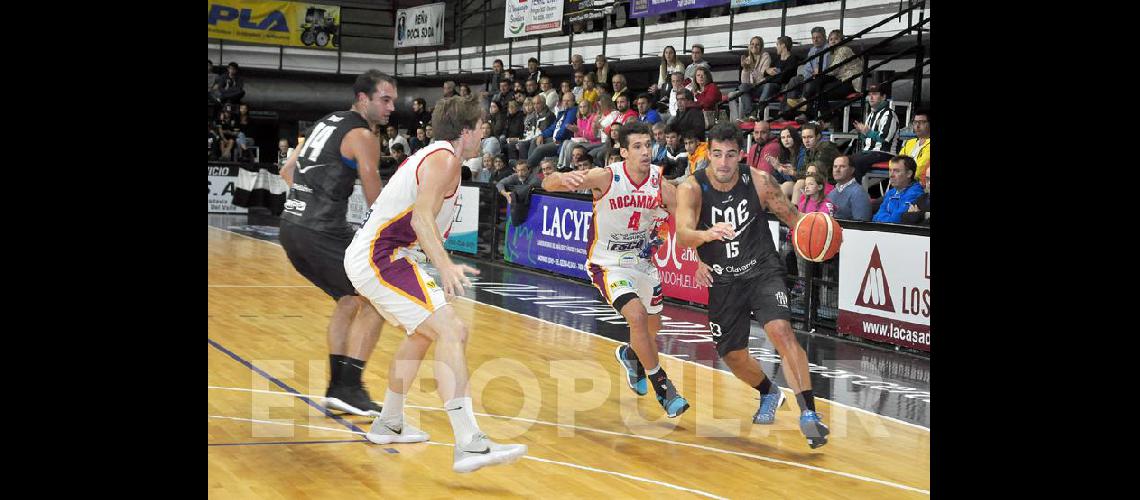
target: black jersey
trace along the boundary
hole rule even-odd
[[[353,234],[354,230],[346,219],[348,200],[352,193],[357,175],[357,166],[354,161],[341,156],[341,142],[348,133],[356,128],[369,128],[367,121],[356,111],[342,111],[330,114],[318,122],[309,133],[298,155],[293,177],[294,183],[285,202],[282,219],[318,231],[336,234]]]
[[[744,279],[767,274],[784,274],[784,267],[776,251],[765,213],[760,203],[749,167],[745,164],[740,164],[740,179],[729,192],[721,192],[714,188],[709,181],[708,169],[699,170],[693,175],[701,189],[702,201],[697,230],[705,230],[720,222],[730,223],[736,232],[735,239],[705,243],[697,248],[700,259],[712,268],[714,284],[726,284],[736,279]]]

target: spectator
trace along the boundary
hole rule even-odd
[[[278,168],[282,168],[287,160],[293,149],[289,147],[289,143],[287,139],[283,138],[278,141],[278,149],[276,161]]]
[[[491,180],[488,182],[496,183],[513,174],[513,171],[507,167],[507,162],[500,156],[495,156],[491,155],[491,163],[493,166],[493,172],[491,176]]]
[[[606,165],[611,165],[617,163],[622,163],[625,159],[620,155],[618,150],[613,150],[615,151],[611,151],[607,158]]]
[[[415,128],[422,128],[431,123],[431,113],[427,110],[426,101],[422,98],[417,97],[413,101],[413,107],[412,111],[413,119],[413,124]]]
[[[208,160],[210,161],[217,160],[220,156],[220,146],[221,136],[212,122],[208,121]]]
[[[584,75],[583,84],[583,91],[581,94],[581,98],[578,102],[579,105],[588,102],[592,103],[597,101],[600,90],[597,86],[596,75],[593,73],[588,73]]]
[[[541,180],[535,169],[531,169],[526,161],[520,160],[515,165],[515,174],[504,178],[496,184],[497,189],[502,196],[512,205],[510,209],[510,217],[512,225],[518,225],[524,221],[529,207],[529,196],[532,190],[541,186]]]
[[[517,80],[512,83],[512,100],[516,94],[517,95],[521,94],[525,95],[526,91],[524,82],[520,80]]]
[[[836,218],[849,220],[870,221],[872,216],[870,199],[865,190],[854,178],[854,170],[850,162],[850,158],[844,155],[840,155],[834,159],[832,172],[836,180],[836,187],[827,197],[832,203],[833,214]]]
[[[859,133],[858,140],[861,147],[858,153],[851,158],[854,167],[856,180],[861,183],[864,175],[875,163],[887,161],[892,157],[893,148],[897,133],[898,123],[897,117],[885,98],[878,85],[873,84],[868,87],[867,97],[870,107],[868,114],[869,120],[866,124],[857,120],[852,122]]]
[[[696,98],[696,103],[702,111],[704,120],[704,129],[710,128],[715,124],[722,95],[718,87],[714,82],[711,71],[707,68],[698,68],[695,73],[696,77],[694,81],[695,85],[694,91]]]
[[[508,111],[506,117],[506,126],[503,135],[505,140],[502,142],[507,143],[513,146],[525,133],[525,116],[521,107],[515,100],[508,104]],[[523,102],[530,104],[530,99]]]
[[[822,176],[823,180],[819,185],[823,187],[822,192],[823,196],[827,196],[835,189],[835,185],[827,181],[826,177],[821,173],[815,164],[807,164],[804,175],[801,179],[797,180],[793,191],[792,200],[792,204],[798,206],[804,195],[805,191],[804,187],[809,176],[816,175]]]
[[[669,165],[671,169],[666,171],[666,179],[672,179],[683,174],[687,168],[688,154],[679,138],[679,133],[674,129],[666,127],[665,140],[666,138],[666,151]]]
[[[458,95],[465,97],[471,95],[471,89],[467,83],[460,83],[458,86]]]
[[[571,150],[570,161],[570,165],[575,165],[582,160],[587,160],[593,163],[594,159],[588,154],[587,147],[582,143],[575,143]]]
[[[838,147],[831,141],[823,141],[819,124],[808,122],[801,127],[800,134],[805,152],[804,157],[804,166],[816,165],[819,171],[830,183],[834,183],[834,178],[831,171],[831,167],[835,158],[839,155]]]
[[[616,122],[620,125],[640,120],[638,111],[630,108],[630,100],[627,95],[623,95],[613,100],[617,105],[617,111],[620,115]],[[614,81],[616,86],[617,83],[617,74]]]
[[[403,144],[394,144],[391,151],[396,167],[402,166],[405,161],[408,157],[404,148]]]
[[[596,58],[595,64],[596,68],[594,72],[595,80],[594,79],[596,85],[607,91],[612,89],[611,84],[612,72],[606,56],[599,54]]]
[[[441,98],[445,98],[452,97],[456,95],[456,82],[448,80],[443,83],[443,90]]]
[[[901,222],[905,224],[930,226],[930,209],[929,205],[930,189],[930,169],[929,164],[925,170],[925,175],[923,179],[925,186],[925,193],[908,206],[907,211],[901,217]]]
[[[681,164],[679,159],[677,163],[685,169],[681,175],[669,181],[675,185],[678,185],[699,170],[706,168],[709,164],[708,151],[708,143],[702,140],[704,136],[703,132],[698,133],[691,131],[687,131],[684,136],[684,143],[687,163]]]
[[[542,131],[555,121],[555,116],[550,110],[546,109],[546,101],[539,96],[535,96],[532,100],[532,112],[524,119],[524,126],[525,132],[523,138],[517,143],[517,147],[513,148],[508,148],[508,157],[513,160],[521,158],[526,159],[536,137],[542,135]]]
[[[821,173],[815,172],[810,172],[804,176],[803,183],[803,191],[802,196],[796,205],[799,211],[804,214],[815,212],[820,212],[829,214],[833,214],[833,204],[826,197],[825,191],[826,181]]]
[[[493,135],[492,130],[492,125],[488,122],[483,122],[482,125],[481,152],[486,153],[490,153],[497,156],[501,153],[499,140],[497,136]]]
[[[214,66],[211,60],[208,59],[208,96],[213,99],[214,84],[217,79],[218,75],[215,73]]]
[[[752,134],[753,143],[748,152],[746,161],[750,168],[754,168],[772,174],[773,170],[772,165],[765,159],[769,157],[778,158],[780,149],[780,141],[778,137],[774,137],[770,135],[770,125],[765,119],[754,122]]]
[[[539,94],[539,83],[530,79],[526,79],[524,86],[525,88],[524,93],[526,97],[532,97]]]
[[[608,164],[608,158],[612,155],[617,153],[620,149],[620,131],[621,127],[615,123],[610,127],[607,135],[603,138],[603,142],[601,146],[592,150],[590,154],[597,166],[604,166]]]
[[[504,72],[504,78],[513,85],[514,82],[518,80],[516,77],[516,71],[513,69],[506,69]]]
[[[410,145],[407,139],[398,133],[396,125],[387,125],[387,136],[389,137],[387,145],[389,151],[392,151],[395,144],[401,144],[405,152],[411,151]],[[426,130],[425,132],[425,138],[426,136]]]
[[[239,130],[243,130],[248,131],[250,123],[249,107],[248,104],[242,103],[238,106],[239,111],[236,120],[236,128]]]
[[[507,115],[507,109],[509,104],[505,103],[501,107],[497,101],[491,101],[487,123],[489,123],[491,128],[490,137],[498,138],[505,135]],[[511,104],[515,101],[509,101]]]
[[[794,191],[795,181],[803,172],[803,161],[805,154],[800,137],[791,127],[783,129],[780,134],[780,149],[778,158],[769,157],[765,158],[772,168],[771,174],[778,184],[779,183],[784,194],[790,199]]]
[[[433,130],[430,122],[424,126],[425,134],[428,144],[433,141]]]
[[[534,81],[536,85],[536,89],[539,81],[543,75],[540,69],[540,64],[538,59],[532,56],[528,61],[528,73],[525,81]]]
[[[571,90],[575,96],[576,102],[581,102],[583,93],[585,90],[585,81],[587,72],[581,71],[575,71],[573,75],[574,81],[574,86]],[[564,87],[561,90],[563,94],[567,91]],[[562,83],[566,85],[566,82]]]
[[[929,113],[921,110],[915,112],[914,116],[911,122],[916,137],[906,141],[900,151],[900,153],[908,155],[915,159],[917,165],[916,180],[922,180],[925,176],[925,172],[929,165],[930,157],[930,138]]]
[[[663,117],[667,123],[674,117],[678,116],[679,112],[676,99],[682,89],[688,88],[685,83],[683,73],[677,72],[670,76],[671,83],[668,87],[670,91],[668,96],[663,96],[658,100],[662,102],[667,101],[667,109],[668,113],[667,117]]]
[[[858,76],[862,71],[863,64],[861,56],[853,58],[854,53],[850,46],[845,45],[834,49],[831,55],[831,64],[828,68],[832,68],[844,61],[848,61],[839,68],[823,76],[824,83],[805,90],[805,97],[811,99],[817,94],[818,89],[822,88],[825,94],[823,98],[825,101],[838,100],[846,100],[848,95],[854,93],[856,88],[860,88],[862,77]],[[843,37],[841,30],[832,30],[828,37],[828,45],[834,47],[842,41]]]
[[[568,127],[573,134],[570,140],[564,142],[559,151],[557,166],[569,165],[572,150],[575,143],[582,143],[587,145],[587,151],[601,146],[600,130],[599,123],[601,116],[595,109],[600,105],[586,101],[580,104],[578,108],[576,124]]]
[[[651,151],[651,164],[664,167],[665,172],[669,171],[669,167],[666,163],[669,159],[666,148],[666,125],[662,122],[657,122],[652,125],[653,136],[654,140]]]
[[[741,57],[740,85],[738,90],[730,93],[729,97],[730,113],[730,119],[749,119],[753,109],[752,99],[761,96],[761,85],[766,77],[766,73],[772,62],[771,56],[764,50],[764,39],[759,36],[752,36],[747,53]],[[742,95],[737,99],[733,100],[737,95]]]
[[[511,89],[511,82],[504,80],[500,80],[498,83],[498,91],[491,98],[491,102],[497,103],[500,110],[505,110],[508,102],[513,99],[513,92]]]
[[[658,78],[657,82],[649,87],[648,92],[652,94],[667,96],[671,91],[671,75],[677,72],[684,73],[685,69],[685,65],[678,59],[674,47],[670,45],[663,49],[659,66]]]
[[[551,81],[549,76],[544,76],[539,80],[540,93],[543,97],[546,103],[547,108],[552,109],[557,106],[558,100],[558,92],[552,88]]]
[[[791,52],[792,41],[790,37],[782,36],[777,39],[777,57],[773,59],[771,65],[766,71],[767,80],[761,86],[760,100],[763,102],[776,96],[780,90],[788,87],[791,80],[795,75],[796,70],[800,63],[800,59]],[[800,93],[798,89],[785,94],[790,98],[798,97]]]
[[[705,121],[701,109],[695,105],[693,98],[693,92],[686,88],[682,87],[679,90],[675,89],[677,93],[676,99],[679,112],[672,118],[669,124],[679,135],[683,137],[690,132],[696,135],[703,135],[705,128]]]
[[[512,101],[516,103],[519,107],[521,109],[528,98],[525,92],[521,92],[519,93],[515,93],[513,97]]]
[[[487,80],[485,90],[487,92],[494,92],[498,90],[500,81],[506,79],[506,76],[504,72],[504,66],[501,59],[495,59],[492,64],[492,71]]]
[[[826,31],[823,27],[817,26],[811,29],[812,45],[807,55],[804,66],[799,73],[789,81],[788,86],[798,85],[821,73],[824,68],[830,67],[832,54],[830,51],[814,59],[811,58],[827,48],[827,36]],[[818,93],[818,86],[821,80],[817,78],[802,86],[799,93],[807,97]],[[814,118],[810,113],[808,118]],[[795,104],[789,103],[790,106]]]
[[[911,156],[899,155],[889,160],[889,171],[891,187],[885,194],[881,205],[872,220],[873,222],[896,223],[901,223],[902,216],[917,199],[924,194],[922,187],[914,178],[917,167],[915,160]]]
[[[603,142],[608,142],[609,131],[614,128],[621,128],[623,114],[612,106],[612,101],[607,103],[605,98],[599,100],[599,104],[598,115],[599,119],[598,124],[599,136]]]
[[[613,88],[612,99],[615,104],[619,98],[624,96],[628,100],[630,99],[629,95],[630,95],[628,87],[626,85],[626,77],[620,73],[612,75],[611,84]]]
[[[484,183],[491,182],[491,178],[494,172],[493,162],[496,157],[494,155],[484,154],[474,160],[477,160],[479,164],[479,169],[473,169],[473,175],[472,180],[475,182],[480,182]]]
[[[557,171],[554,161],[550,159],[544,159],[540,164],[540,170],[537,176],[540,181],[544,179],[548,176]]]
[[[412,138],[408,141],[410,154],[415,154],[420,149],[426,146],[428,142],[425,129],[421,127],[416,127],[416,136]]]
[[[691,49],[691,55],[692,63],[687,66],[684,72],[684,75],[687,80],[691,82],[695,79],[696,70],[702,67],[711,71],[711,67],[708,62],[703,60],[704,48],[703,44],[694,44]]]
[[[232,62],[227,65],[226,73],[217,76],[214,85],[215,96],[217,100],[223,103],[239,103],[245,94],[244,87],[244,80],[239,74],[239,66],[236,62]]]
[[[562,108],[555,121],[543,130],[542,134],[534,138],[534,146],[528,154],[527,164],[537,167],[542,158],[556,154],[562,142],[570,139],[572,132],[566,127],[577,122],[577,109],[572,93],[564,93],[561,102]]]
[[[645,122],[651,125],[655,125],[661,122],[661,118],[659,114],[656,110],[652,109],[653,100],[649,93],[641,93],[637,99],[637,120],[640,121]]]
[[[584,66],[584,57],[580,54],[573,54],[571,58],[571,68],[574,73],[581,71],[583,74],[588,71]]]

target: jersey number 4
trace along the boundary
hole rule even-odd
[[[628,229],[636,230],[640,227],[640,222],[641,212],[636,210],[631,217],[628,224]]]

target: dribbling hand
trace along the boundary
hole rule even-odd
[[[471,283],[465,274],[478,275],[480,271],[467,265],[459,264],[454,264],[449,267],[440,269],[440,277],[443,284],[445,295],[449,296],[464,295],[464,286],[470,287]]]
[[[711,286],[712,282],[712,277],[710,267],[702,261],[699,261],[697,270],[694,276],[698,286],[707,287]]]

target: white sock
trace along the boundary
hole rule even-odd
[[[453,399],[445,403],[445,408],[455,435],[455,441],[457,446],[462,446],[468,444],[476,433],[481,432],[473,414],[472,401],[471,397],[462,397]]]
[[[397,421],[403,423],[403,412],[405,395],[396,393],[387,388],[382,409],[379,418],[387,422]]]
[[[647,369],[645,372],[647,376],[655,375],[655,374],[659,372],[660,368],[660,363],[659,365],[650,370],[651,369]]]

